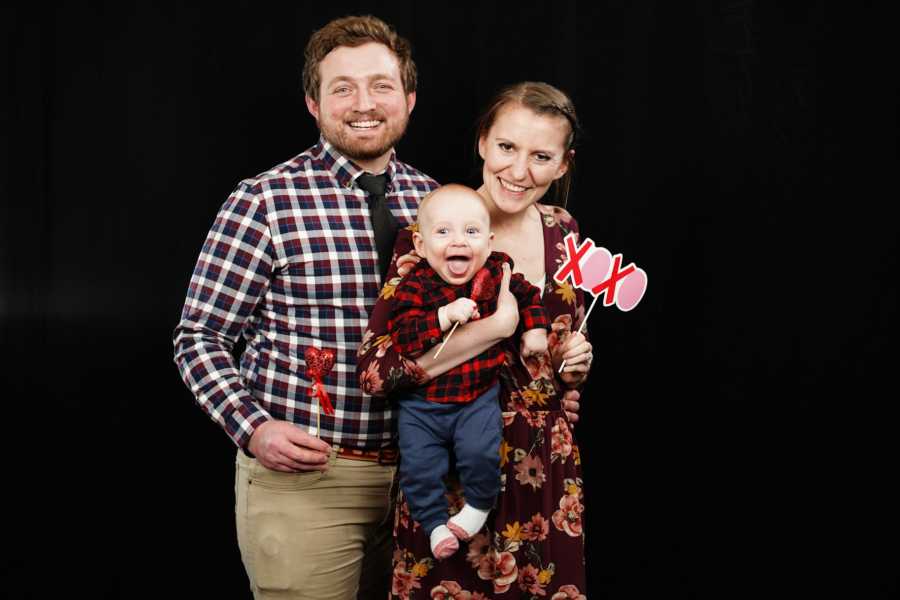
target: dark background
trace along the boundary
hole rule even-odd
[[[171,340],[194,262],[214,214],[237,182],[302,152],[318,137],[299,90],[302,50],[311,32],[336,16],[373,12],[411,39],[420,74],[418,102],[398,155],[439,180],[478,183],[472,126],[479,109],[500,85],[527,79],[548,81],[572,93],[587,135],[577,150],[577,183],[569,206],[585,235],[642,266],[650,276],[647,296],[631,314],[599,308],[590,320],[597,361],[584,397],[580,437],[585,470],[589,595],[603,598],[808,597],[838,591],[864,599],[897,593],[895,359],[897,231],[890,206],[897,200],[896,65],[885,58],[894,47],[885,15],[859,5],[732,2],[309,3],[224,2],[209,6],[131,2],[7,5],[0,10],[7,54],[2,63],[5,89],[3,205],[0,209],[0,296],[7,507],[4,532],[7,597],[247,598],[247,585],[233,533],[233,445],[194,404],[173,363]]]

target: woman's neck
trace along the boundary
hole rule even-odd
[[[495,240],[511,241],[515,243],[520,243],[524,239],[528,239],[528,234],[532,232],[535,222],[539,220],[539,215],[535,206],[531,205],[524,210],[518,213],[513,214],[505,213],[499,211],[491,213],[491,229],[495,236]]]
[[[521,239],[520,235],[528,231],[534,220],[539,219],[539,214],[535,205],[530,205],[520,212],[514,213],[499,211],[483,185],[477,191],[484,198],[491,220],[491,230],[497,238],[502,240],[511,239]]]
[[[545,276],[543,226],[540,212],[533,203],[518,213],[509,213],[498,210],[482,186],[478,191],[482,194],[491,217],[491,230],[494,235],[493,249],[507,254],[514,260],[514,272],[520,273],[532,284],[539,285]]]

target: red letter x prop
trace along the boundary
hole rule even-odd
[[[592,240],[588,239],[576,249],[575,242],[575,233],[569,233],[565,238],[567,258],[567,262],[558,270],[554,277],[557,282],[563,283],[567,277],[571,274],[574,286],[577,287],[582,284],[583,279],[579,263],[581,257],[594,247]]]
[[[605,292],[604,302],[604,306],[609,306],[613,304],[615,300],[616,286],[619,280],[625,277],[636,269],[634,262],[620,272],[619,270],[622,260],[622,255],[620,253],[613,256],[613,263],[610,275],[607,280],[599,284],[590,290],[596,296]]]

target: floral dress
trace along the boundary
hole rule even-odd
[[[554,373],[548,354],[525,364],[518,355],[519,339],[505,340],[506,361],[501,370],[501,406],[504,428],[500,450],[501,492],[484,528],[449,558],[438,562],[431,554],[429,540],[421,526],[412,519],[401,491],[395,514],[392,598],[518,599],[539,597],[552,600],[585,599],[584,516],[580,455],[571,427],[559,403],[566,388]],[[359,351],[359,374],[363,391],[380,396],[400,387],[419,384],[426,378],[418,365],[394,352],[386,328],[391,298],[399,279],[393,264]],[[565,259],[563,237],[578,230],[575,220],[562,208],[536,204],[543,221],[546,278],[542,298],[552,323],[549,345],[559,344],[584,317],[583,294],[566,283],[559,284],[552,278]],[[448,508],[452,516],[464,503],[458,480],[448,477]],[[415,225],[399,234],[394,255],[399,256],[412,250],[411,231]]]

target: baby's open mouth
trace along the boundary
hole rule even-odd
[[[448,257],[447,262],[448,270],[455,275],[464,275],[471,260],[470,257],[462,255],[455,255]]]

